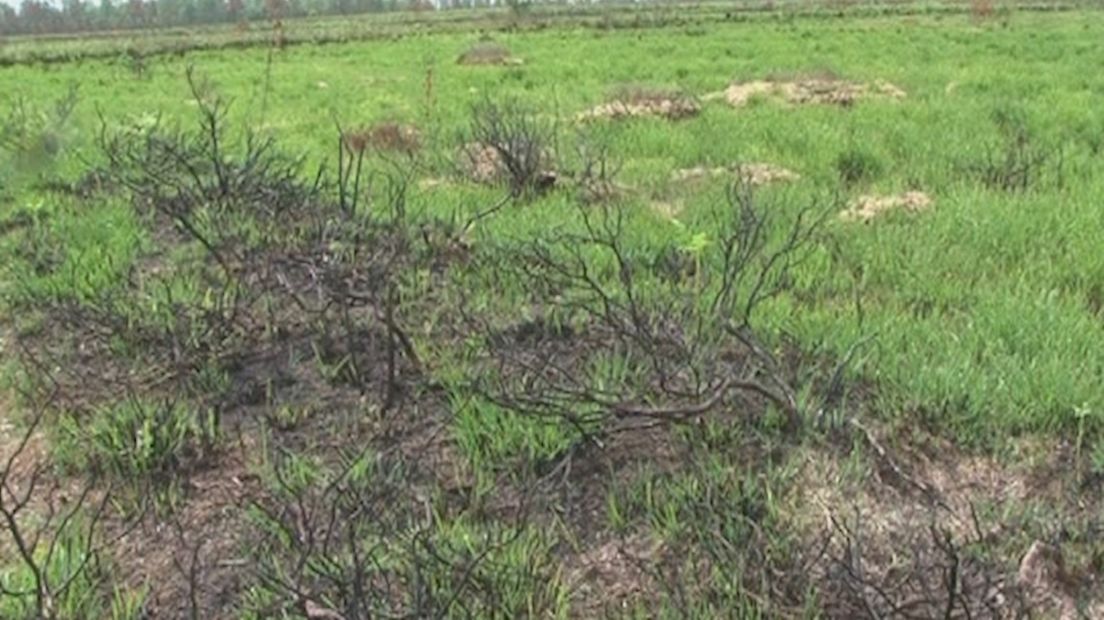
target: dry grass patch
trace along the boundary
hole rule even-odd
[[[863,195],[850,202],[848,208],[840,213],[840,219],[847,221],[869,222],[887,213],[898,210],[902,210],[914,213],[928,210],[934,205],[932,198],[923,191],[909,191],[901,194],[889,195]]]
[[[492,146],[475,142],[462,145],[459,149],[457,159],[462,175],[473,182],[484,184],[493,184],[502,180],[505,174],[504,166],[497,150]]]
[[[707,99],[722,99],[734,107],[741,107],[758,97],[778,99],[793,105],[826,104],[848,107],[863,99],[877,98],[895,100],[900,100],[907,96],[903,90],[887,81],[877,80],[871,83],[858,82],[842,79],[830,74],[790,77],[770,77],[766,79],[733,83],[723,91],[709,95]]]
[[[640,117],[658,117],[673,121],[694,117],[700,113],[701,105],[695,98],[678,91],[633,85],[619,88],[610,97],[608,101],[579,114],[578,119],[582,121],[595,120],[616,120]]]
[[[663,218],[669,220],[677,218],[684,208],[685,205],[680,200],[654,200],[649,203],[650,208],[658,215]]]
[[[461,65],[490,66],[510,66],[523,64],[523,60],[513,55],[507,47],[492,41],[482,41],[475,44],[460,55],[456,62]]]
[[[502,150],[492,145],[478,142],[469,142],[459,148],[456,159],[460,175],[471,182],[489,185],[497,185],[507,182],[512,174],[502,154]],[[537,189],[545,190],[555,186],[560,177],[552,164],[553,160],[552,154],[546,151],[541,152],[539,165],[540,169],[534,180]]]
[[[682,183],[699,181],[719,177],[730,177],[743,180],[755,186],[778,182],[788,182],[800,179],[800,175],[794,171],[769,163],[751,162],[719,167],[707,167],[701,166],[674,170],[671,176],[672,181]]]
[[[412,155],[420,150],[422,146],[421,132],[415,126],[394,122],[382,122],[369,127],[348,131],[343,134],[343,140],[346,147],[350,152],[357,153],[363,152],[369,148],[382,152],[395,152],[408,155]]]

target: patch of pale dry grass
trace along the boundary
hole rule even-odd
[[[368,127],[347,131],[343,135],[344,146],[350,151],[356,153],[362,152],[370,148],[382,152],[396,152],[411,155],[419,151],[422,145],[421,133],[415,126],[394,122],[382,122]]]
[[[463,52],[457,59],[457,63],[463,65],[508,66],[525,64],[523,60],[513,55],[508,48],[498,43],[490,41],[481,41]]]
[[[607,102],[596,106],[579,114],[577,118],[581,121],[598,120],[615,120],[640,117],[657,117],[675,121],[697,116],[701,110],[700,104],[696,99],[678,91],[632,85],[617,88]]]
[[[770,183],[795,181],[800,179],[800,175],[792,170],[770,163],[756,162],[749,162],[720,167],[709,167],[699,166],[690,168],[678,169],[672,172],[671,180],[678,183],[692,182],[719,177],[728,177],[744,180],[754,186],[764,185]]]
[[[912,213],[921,212],[932,208],[934,202],[929,195],[921,191],[909,191],[904,193],[892,195],[863,195],[850,202],[848,208],[839,214],[840,219],[847,221],[869,222],[890,212],[901,210]]]
[[[758,97],[778,99],[793,105],[826,104],[848,107],[863,99],[878,98],[894,100],[904,99],[907,95],[903,90],[890,82],[879,80],[869,83],[865,83],[846,80],[830,75],[816,75],[783,79],[777,78],[739,82],[731,84],[723,91],[706,95],[708,100],[722,99],[734,107],[741,107]]]

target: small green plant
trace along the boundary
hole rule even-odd
[[[702,231],[694,232],[688,230],[678,219],[671,220],[681,231],[686,240],[678,248],[679,252],[691,259],[693,263],[694,286],[697,291],[701,291],[703,284],[703,271],[702,266],[703,258],[708,258],[707,251],[712,243],[708,233]]]
[[[147,605],[149,586],[145,585],[137,591],[117,586],[114,590],[111,601],[109,617],[113,620],[139,620],[150,617]]]
[[[79,513],[73,516],[72,522],[58,532],[49,545],[44,543],[33,549],[33,563],[8,564],[7,559],[17,557],[13,552],[0,567],[0,617],[12,620],[30,620],[98,617],[104,602],[98,590],[103,574],[98,555],[89,545]],[[130,618],[135,616],[115,616],[122,618]]]
[[[58,455],[63,464],[102,472],[127,480],[138,478],[170,479],[189,462],[196,459],[213,448],[219,436],[218,419],[214,412],[201,414],[181,403],[168,401],[154,402],[131,398],[120,403],[102,408],[86,421],[70,415],[61,419],[58,441]]]
[[[464,400],[457,398],[455,402],[457,410],[453,428],[458,444],[477,470],[492,471],[509,464],[515,464],[519,461],[526,463],[539,463],[557,457],[578,438],[578,432],[565,422],[553,419],[545,420],[535,419],[509,411],[483,400],[472,398]]]

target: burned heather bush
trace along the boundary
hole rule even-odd
[[[823,555],[813,573],[822,609],[831,617],[974,618],[990,620],[1034,618],[1023,590],[1015,583],[1006,567],[1002,567],[992,559],[996,545],[982,530],[975,513],[972,537],[957,536],[933,511],[928,528],[909,527],[891,541],[892,548],[880,548],[866,531],[865,515],[857,510],[847,518],[832,517],[830,530],[823,534]]]
[[[114,180],[131,194],[138,210],[147,210],[172,226],[188,240],[200,243],[225,269],[245,260],[245,254],[261,242],[266,234],[280,234],[291,224],[314,219],[305,217],[321,208],[320,174],[313,186],[302,183],[300,162],[280,155],[271,139],[260,139],[250,134],[240,145],[229,145],[225,133],[227,104],[189,71],[188,77],[193,96],[199,105],[199,126],[190,131],[170,128],[156,122],[149,126],[111,131],[105,121],[98,139]]]
[[[295,457],[282,457],[274,467],[276,492],[270,502],[255,505],[253,514],[261,535],[253,548],[258,581],[265,594],[255,611],[264,616],[297,613],[312,617],[370,618],[377,617],[519,617],[552,609],[561,595],[552,560],[550,537],[529,526],[523,506],[513,517],[493,524],[478,524],[465,515],[445,514],[419,495],[406,470],[418,463],[363,453],[345,457],[335,468],[319,467]]]
[[[271,142],[249,138],[231,145],[224,135],[225,105],[189,73],[189,82],[199,105],[200,126],[194,130],[169,130],[157,124],[138,130],[101,131],[100,142],[108,162],[105,174],[127,193],[151,242],[109,282],[73,282],[70,293],[21,297],[16,301],[43,318],[17,336],[31,370],[46,369],[60,391],[56,399],[79,433],[92,432],[88,422],[123,395],[137,402],[180,402],[181,407],[204,412],[214,426],[203,431],[216,437],[222,416],[240,409],[241,397],[232,390],[236,372],[259,372],[255,360],[282,354],[334,383],[350,384],[360,393],[378,393],[382,409],[391,407],[419,366],[413,344],[403,328],[404,290],[418,262],[428,262],[433,255],[405,219],[406,177],[394,174],[370,188],[359,183],[363,161],[341,159],[336,181],[330,181],[320,169],[311,182],[303,182],[298,163],[282,156]],[[302,379],[305,371],[271,367],[267,370]],[[179,461],[171,459],[148,470],[176,469]],[[100,433],[111,445],[126,438]],[[273,385],[266,377],[250,376],[248,380]],[[64,265],[56,261],[42,267],[48,272]],[[129,416],[143,423],[158,416]],[[269,406],[279,399],[278,393],[264,399]],[[135,429],[123,424],[123,436]]]
[[[295,426],[305,421],[287,410],[310,405],[327,426],[345,446],[353,436],[388,423],[380,412],[398,412],[421,373],[420,359],[404,325],[434,303],[432,281],[448,271],[458,236],[468,229],[414,221],[405,213],[410,170],[368,170],[369,166],[396,164],[366,159],[346,135],[337,135],[340,151],[335,175],[323,169],[305,179],[298,162],[281,155],[272,142],[251,137],[231,142],[224,133],[226,104],[189,73],[199,112],[199,127],[179,130],[155,123],[136,129],[103,127],[99,139],[106,159],[105,176],[130,202],[146,242],[102,281],[66,280],[67,248],[43,238],[39,273],[26,269],[19,307],[35,317],[15,338],[28,374],[56,388],[49,408],[68,445],[85,454],[70,454],[71,473],[97,479],[89,488],[125,483],[132,499],[187,496],[191,481],[206,474],[196,463],[218,463],[230,457],[223,442],[229,430],[266,424],[278,434],[271,443],[283,447],[317,442],[322,434],[297,440]],[[481,588],[484,555],[472,558],[465,537],[438,541],[417,539],[417,562],[440,567],[441,578],[453,579],[451,568],[471,569],[471,579],[410,586],[406,604],[450,608],[449,597]],[[487,531],[491,558],[515,530]],[[71,288],[36,295],[43,277],[54,277]],[[194,610],[227,603],[192,592]],[[173,494],[161,493],[162,483],[172,483]],[[496,211],[507,199],[476,217]],[[444,563],[434,553],[454,558]]]
[[[690,278],[651,276],[654,257],[640,255],[627,240],[626,210],[621,206],[580,207],[581,231],[563,232],[510,249],[491,259],[500,279],[527,283],[527,302],[539,312],[555,311],[557,323],[570,325],[572,338],[567,344],[550,335],[536,344],[504,336],[494,317],[467,312],[471,330],[483,337],[482,366],[486,375],[471,387],[504,409],[569,423],[585,437],[607,429],[606,422],[617,421],[618,427],[689,420],[723,410],[761,411],[770,406],[783,413],[788,428],[795,430],[803,423],[800,405],[788,373],[763,344],[752,325],[756,310],[768,299],[790,288],[789,271],[815,250],[815,236],[828,210],[815,201],[787,222],[760,201],[747,184],[737,184],[729,194],[716,242],[688,244],[698,271]]]
[[[363,367],[370,364],[359,356],[383,351],[387,358],[387,392],[392,395],[398,378],[398,357],[413,359],[413,346],[399,327],[395,314],[406,269],[420,256],[413,250],[417,239],[404,225],[407,175],[398,172],[370,185],[360,137],[339,130],[337,175],[331,182],[320,168],[311,185],[302,182],[299,162],[280,156],[271,141],[247,137],[239,149],[229,147],[223,133],[226,105],[189,74],[189,80],[199,105],[201,122],[198,131],[167,131],[158,126],[136,133],[103,134],[101,142],[120,184],[129,189],[140,212],[149,212],[153,236],[175,237],[179,243],[201,247],[206,257],[192,263],[190,274],[216,303],[213,309],[225,324],[224,330],[238,334],[301,334],[310,341],[324,367],[339,367],[332,375],[357,384],[372,383]],[[241,344],[255,348],[256,340]]]
[[[73,481],[60,479],[51,463],[37,454],[41,449],[39,432],[44,425],[56,391],[47,382],[25,391],[23,398],[30,406],[24,431],[0,453],[0,544],[5,560],[0,581],[0,611],[7,617],[51,620],[102,615],[109,605],[110,547],[136,526],[141,515],[135,514],[114,522],[110,532],[103,531],[115,497],[113,486],[104,487],[96,477]]]
[[[470,179],[486,183],[505,183],[515,197],[544,192],[555,185],[557,178],[553,148],[556,136],[554,126],[517,101],[497,102],[487,99],[473,106],[470,127],[460,154],[460,167]]]
[[[579,201],[585,204],[601,203],[614,201],[624,198],[632,190],[618,182],[617,178],[621,171],[622,163],[615,159],[609,146],[594,140],[586,134],[581,134],[577,140],[575,166],[568,176],[573,184]]]
[[[1005,111],[999,111],[993,115],[1000,134],[1000,139],[986,146],[982,160],[964,166],[969,175],[989,188],[1009,192],[1025,192],[1046,179],[1048,175],[1055,175],[1055,182],[1061,187],[1062,181],[1064,152],[1061,146],[1041,144],[1034,138],[1026,122],[1020,115]]]

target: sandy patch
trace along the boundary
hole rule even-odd
[[[666,219],[675,219],[682,211],[684,207],[682,201],[673,200],[669,201],[665,200],[655,200],[649,203],[650,208],[660,216]]]
[[[418,187],[423,190],[432,190],[446,187],[452,184],[451,179],[440,177],[427,177],[419,180],[418,183]]]
[[[504,165],[498,152],[494,147],[476,142],[461,145],[458,155],[458,162],[463,176],[476,183],[492,184],[501,180],[505,174]]]
[[[491,185],[499,184],[508,181],[510,177],[510,171],[499,150],[488,144],[473,142],[461,145],[456,159],[460,175],[464,178],[476,183]],[[535,187],[541,190],[549,189],[561,181],[560,174],[552,167],[553,157],[549,151],[541,154],[539,171],[532,180]]]
[[[578,195],[580,200],[587,204],[594,204],[612,202],[624,199],[633,194],[634,190],[631,186],[608,180],[594,181],[584,181],[578,183]]]

